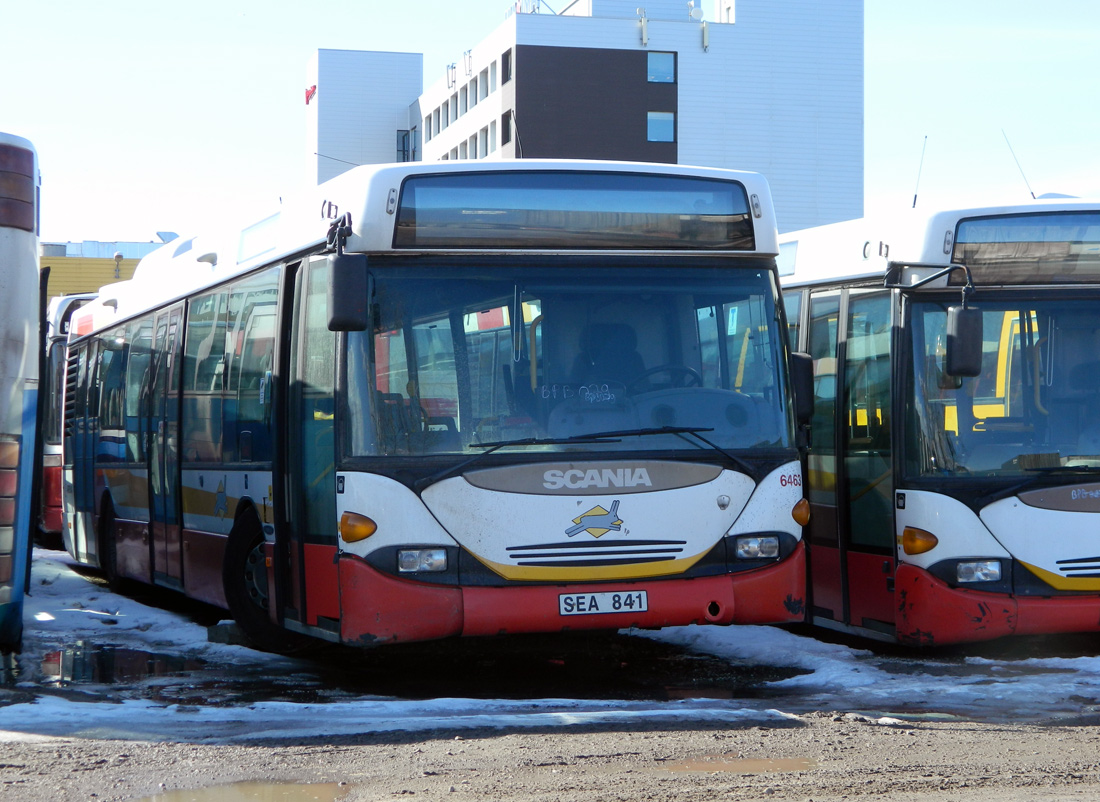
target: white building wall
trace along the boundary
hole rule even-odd
[[[472,49],[469,60],[470,70],[467,75],[465,58],[455,61],[455,81],[450,86],[446,75],[437,79],[420,97],[421,124],[454,95],[458,95],[462,87],[469,87],[473,77],[479,77],[484,70],[489,75],[491,88],[486,97],[450,123],[447,128],[429,138],[425,135],[421,136],[423,161],[441,160],[477,133],[479,137],[483,128],[495,134],[495,149],[490,149],[485,158],[500,158],[500,119],[505,107],[501,78],[501,57],[504,52],[513,48],[516,42],[516,21],[534,15],[515,15],[508,18],[476,46]]]
[[[317,93],[307,106],[307,139],[311,171],[319,184],[359,164],[393,162],[396,158],[396,131],[409,128],[409,104],[420,93],[423,85],[423,58],[421,54],[338,50],[319,50],[312,64],[307,86],[317,85]]]
[[[574,15],[514,13],[471,50],[469,74],[462,53],[456,53],[453,85],[441,74],[421,95],[422,71],[420,55],[320,50],[317,72],[318,91],[307,116],[313,152],[356,163],[393,161],[396,129],[420,128],[420,159],[431,161],[456,156],[473,135],[491,132],[484,158],[501,157],[500,118],[515,94],[501,83],[501,54],[517,45],[677,51],[677,150],[679,162],[763,172],[772,186],[781,231],[790,231],[863,216],[863,0],[737,0],[698,1],[709,22],[690,21],[686,0],[660,0],[642,5],[643,0],[579,0],[566,8]],[[491,93],[429,138],[422,122],[484,70],[496,73]],[[318,180],[325,180],[350,166],[311,155]],[[718,24],[711,20],[727,7],[734,24]],[[646,47],[638,7],[646,8]],[[513,61],[515,81],[523,81],[522,65]],[[362,87],[370,87],[370,97],[364,101]]]
[[[708,53],[693,42],[679,52],[679,162],[752,169],[767,175],[774,195],[781,232],[863,216],[863,0],[822,3],[817,0],[786,0],[782,3],[743,0],[737,4],[737,24],[709,26],[710,45]],[[651,39],[650,49],[660,46]]]
[[[678,52],[677,146],[679,163],[752,170],[765,174],[771,185],[782,232],[863,216],[863,0],[784,0],[743,0],[737,4],[736,24],[706,24],[707,47],[704,51],[704,25],[700,22],[650,19],[646,25],[647,47],[641,45],[642,29],[639,19],[515,15],[518,44]]]

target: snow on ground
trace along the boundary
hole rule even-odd
[[[274,701],[218,705],[175,704],[143,699],[83,701],[43,692],[35,676],[48,654],[83,640],[104,646],[173,655],[275,675],[293,672],[295,661],[233,645],[209,643],[206,629],[183,616],[119,596],[74,571],[67,554],[35,550],[31,589],[25,605],[25,633],[16,686],[7,705],[0,699],[0,740],[52,736],[224,742],[255,738],[306,738],[393,730],[416,731],[441,728],[530,727],[628,723],[632,720],[698,722],[774,719],[809,710],[843,710],[908,716],[943,714],[1021,720],[1083,714],[1100,709],[1100,656],[1079,656],[1019,659],[930,657],[918,654],[894,656],[813,639],[768,627],[685,627],[638,634],[743,665],[799,667],[808,673],[768,684],[765,699],[692,699],[663,702],[643,702],[554,699],[523,700],[437,699],[418,701],[367,696],[313,704]]]

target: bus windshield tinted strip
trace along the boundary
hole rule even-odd
[[[623,173],[508,172],[504,173],[459,173],[410,177],[405,181],[397,214],[394,248],[508,249],[521,248],[588,249],[641,248],[667,250],[755,250],[755,239],[745,188],[738,182],[704,178]]]

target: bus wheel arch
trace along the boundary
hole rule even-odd
[[[99,566],[107,582],[109,588],[115,591],[120,590],[123,584],[123,579],[118,568],[118,558],[117,554],[118,536],[114,504],[110,492],[104,492],[99,505],[99,513],[96,525],[96,544]]]
[[[262,524],[253,503],[244,503],[239,507],[233,527],[227,539],[222,568],[223,589],[228,608],[241,634],[249,644],[261,650],[282,653],[300,652],[310,644],[309,639],[286,630],[271,619],[269,607],[270,593],[267,574],[265,540]]]

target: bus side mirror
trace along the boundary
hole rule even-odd
[[[812,418],[814,405],[813,360],[810,354],[798,352],[793,352],[790,356],[790,365],[792,389],[794,398],[796,422],[800,425],[809,425]]]
[[[951,306],[947,311],[947,330],[945,364],[945,371],[948,376],[975,377],[980,375],[982,366],[982,351],[983,343],[982,314],[979,308],[972,307]]]
[[[373,288],[371,278],[367,269],[367,257],[362,254],[341,253],[330,254],[327,258],[329,269],[328,304],[329,318],[328,327],[330,331],[365,331],[368,325],[368,312],[371,292]]]

